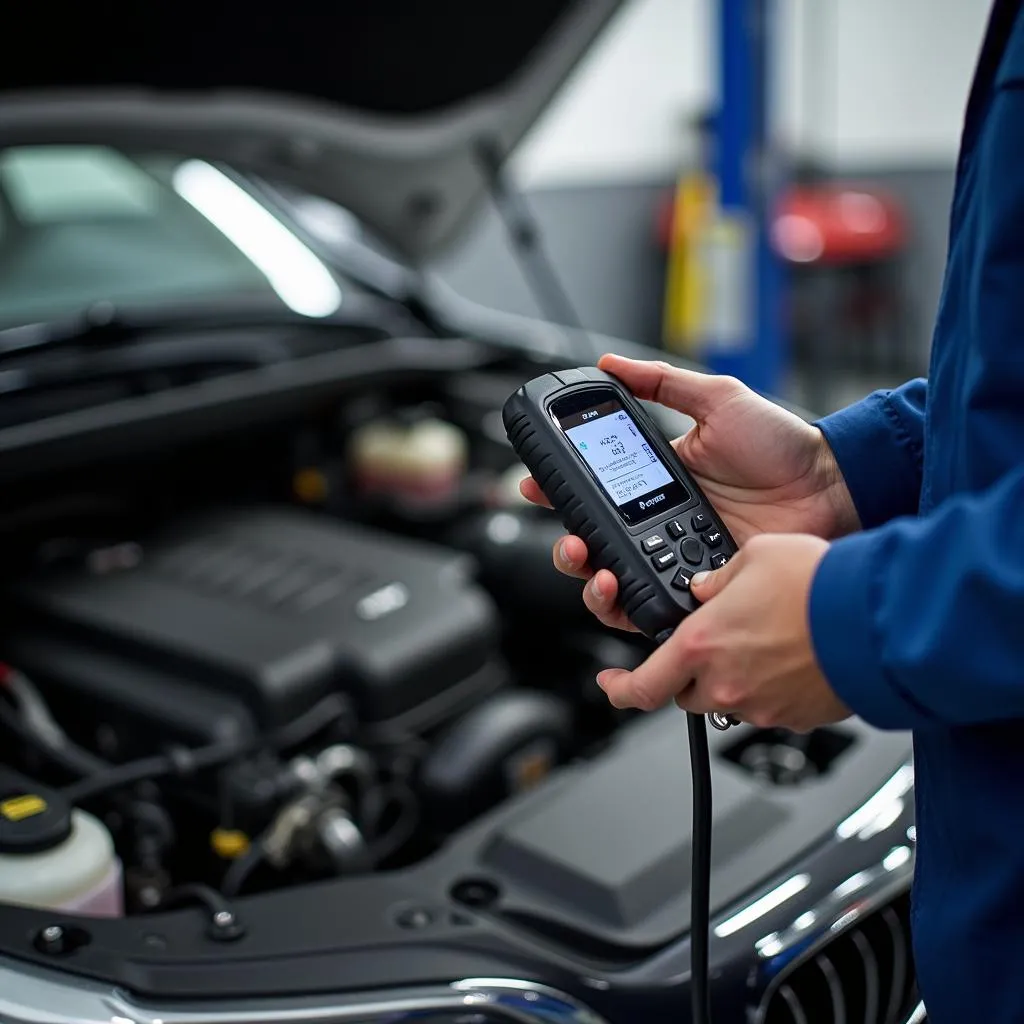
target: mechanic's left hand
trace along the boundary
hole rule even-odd
[[[849,717],[851,712],[835,695],[818,667],[809,631],[808,601],[815,570],[830,545],[825,540],[803,534],[767,534],[751,537],[724,568],[694,578],[692,590],[703,606],[686,618],[670,639],[633,672],[613,668],[598,674],[598,683],[615,707],[654,710],[674,699],[683,710],[704,714],[714,711],[731,712],[745,722],[761,727],[781,727],[802,732]]]

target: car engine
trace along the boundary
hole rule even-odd
[[[578,586],[551,577],[550,545],[561,530],[552,517],[501,498],[502,477],[517,471],[499,444],[467,456],[472,436],[449,420],[408,410],[369,421],[355,417],[342,445],[347,504],[334,510],[311,498],[308,467],[289,466],[290,501],[269,487],[249,501],[230,491],[183,503],[173,497],[186,482],[171,468],[157,486],[173,511],[135,513],[130,524],[85,530],[67,522],[38,536],[0,592],[0,729],[15,739],[7,767],[28,782],[7,784],[13,795],[49,792],[46,803],[109,831],[123,895],[111,912],[136,914],[167,905],[186,886],[201,885],[229,896],[408,865],[424,858],[481,814],[546,778],[554,767],[598,749],[625,715],[600,707],[582,680],[591,662],[573,647],[572,608],[565,640],[547,640],[535,624],[555,606],[578,606]],[[634,658],[629,645],[606,638],[602,657]],[[0,898],[18,902],[18,878],[0,882]],[[191,487],[223,452],[187,470]],[[25,860],[5,860],[0,833],[0,867],[10,873]],[[73,905],[44,891],[35,904]],[[39,856],[57,855],[40,840]]]
[[[680,715],[614,710],[593,679],[601,668],[638,666],[648,651],[637,635],[601,627],[581,602],[581,582],[555,573],[550,552],[564,532],[556,514],[527,504],[517,490],[524,471],[508,444],[499,413],[506,396],[548,364],[452,339],[354,340],[350,347],[188,384],[147,375],[153,394],[7,429],[0,464],[0,954],[20,966],[3,976],[7,990],[20,985],[23,964],[67,973],[76,1000],[95,981],[108,1014],[111,986],[138,999],[122,1016],[164,1018],[167,1007],[263,999],[282,1020],[318,991],[360,1000],[418,982],[449,991],[453,979],[533,978],[616,1020],[676,1020],[688,984],[692,794]],[[851,721],[804,736],[749,726],[708,736],[714,783],[711,907],[723,1019],[749,1019],[755,1005],[789,1018],[775,965],[812,1000],[823,994],[817,961],[786,960],[807,939],[830,943],[852,994],[850,1020],[863,1018],[863,950],[899,967],[878,994],[896,1008],[914,1002],[905,895],[913,865],[912,761],[907,737]]]

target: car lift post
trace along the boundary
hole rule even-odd
[[[711,293],[707,299],[708,320],[704,333],[702,360],[713,372],[734,375],[759,392],[780,395],[785,367],[781,267],[771,244],[771,219],[779,184],[771,146],[770,115],[770,83],[772,0],[718,0],[719,90],[710,168],[717,182],[718,207],[706,249]]]

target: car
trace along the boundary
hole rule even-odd
[[[21,12],[18,49],[0,75],[0,506],[0,1019],[9,1024],[72,1022],[443,1024],[651,1024],[688,1019],[690,792],[682,715],[612,710],[592,682],[598,668],[638,664],[643,642],[599,627],[582,608],[578,583],[555,574],[549,553],[563,529],[550,512],[525,505],[499,412],[507,395],[532,376],[592,362],[606,349],[649,358],[643,345],[481,307],[454,294],[423,267],[464,234],[502,181],[503,163],[619,8],[617,1],[292,5],[282,13],[211,0],[200,5],[68,9],[55,32],[44,7]],[[915,857],[911,739],[852,720],[802,736],[745,725],[710,737],[714,790],[711,985],[717,1024],[923,1021],[909,939],[909,893]],[[651,408],[669,433],[689,428],[684,415]]]

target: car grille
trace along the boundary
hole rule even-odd
[[[900,1024],[911,1014],[919,999],[913,970],[909,915],[909,896],[904,895],[843,931],[787,973],[771,994],[760,1019],[765,1024]]]

